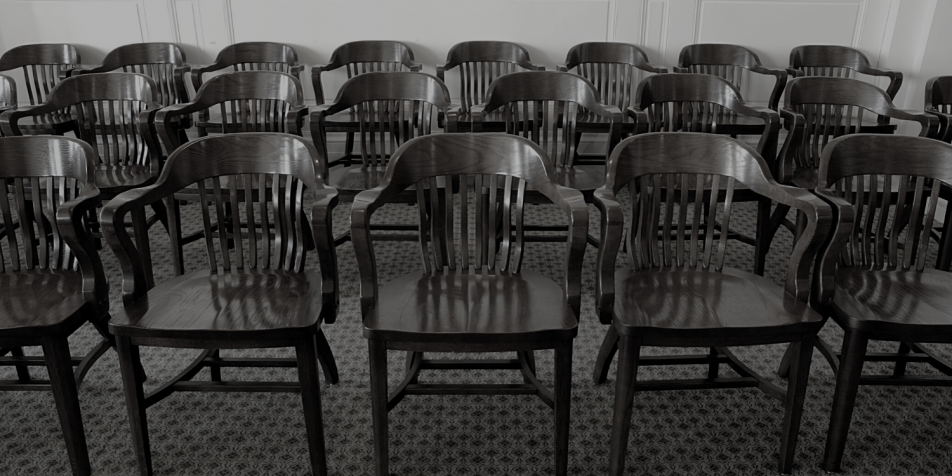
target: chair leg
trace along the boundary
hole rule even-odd
[[[823,465],[824,469],[829,472],[835,472],[839,471],[846,443],[848,432],[857,394],[868,342],[868,338],[860,332],[847,329],[844,337],[844,341],[833,399],[833,405],[826,443]]]
[[[220,349],[212,349],[207,358],[211,363],[206,364],[209,368],[211,381],[220,382],[222,381],[221,370],[221,366],[216,364],[215,361],[220,359]]]
[[[771,244],[768,229],[770,220],[771,204],[771,200],[759,200],[758,207],[756,227],[754,273],[760,276],[764,276],[766,258]]]
[[[370,339],[369,343],[370,353],[371,395],[375,461],[376,476],[389,476],[388,425],[387,349],[384,341]]]
[[[337,365],[331,349],[323,331],[319,329],[315,339],[317,352],[317,356],[319,360],[324,373],[325,379],[329,385],[335,385],[339,383],[339,374]]]
[[[130,338],[117,336],[116,342],[125,395],[128,416],[130,423],[133,443],[139,470],[140,476],[149,476],[153,472],[143,387],[145,376],[142,371],[138,346],[132,344]]]
[[[624,471],[631,421],[640,350],[640,346],[631,336],[622,336],[618,342],[620,351],[615,393],[613,422],[610,447],[609,474],[613,476],[621,476]]]
[[[18,380],[23,383],[31,381],[31,377],[27,365],[16,365],[15,367],[17,375]],[[15,347],[10,349],[10,355],[16,357],[23,357],[24,355],[22,347]]]
[[[308,442],[313,476],[327,476],[327,471],[324,430],[322,415],[319,374],[318,373],[318,354],[315,338],[310,337],[303,339],[297,346],[297,364]]]
[[[823,339],[817,337],[815,340],[815,347],[825,359],[835,374],[839,370],[839,360],[837,355]],[[782,378],[788,378],[790,367],[790,361],[793,350],[792,343],[785,352],[778,367],[777,375]]]
[[[907,363],[900,356],[895,363],[893,375],[896,377],[900,377],[905,375]],[[909,354],[911,350],[910,346],[904,342],[900,342],[898,347],[897,354]]]
[[[154,284],[153,270],[151,256],[145,212],[143,208],[137,208],[131,212],[132,217],[133,231],[137,249],[142,261],[147,287],[151,288]]]
[[[557,346],[555,350],[555,390],[554,394],[555,408],[555,467],[557,476],[566,476],[568,465],[571,390],[571,381],[573,342],[569,341]]]
[[[66,445],[73,475],[89,475],[91,470],[84,429],[78,397],[77,385],[74,376],[68,344],[65,336],[51,336],[43,339],[43,349],[48,370],[50,383],[56,404],[58,414]]]
[[[606,382],[611,363],[618,349],[618,345],[619,335],[613,325],[609,327],[603,342],[600,347],[596,360],[593,376],[594,383],[598,384]]]
[[[791,360],[791,376],[786,394],[785,408],[781,441],[779,469],[781,473],[787,474],[791,472],[795,455],[797,442],[812,359],[815,336],[811,335],[805,338],[793,346],[793,354]]]

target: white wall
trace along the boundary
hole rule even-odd
[[[768,67],[785,67],[792,46],[817,43],[853,46],[867,54],[874,65],[903,71],[906,79],[896,104],[904,108],[922,108],[923,82],[931,75],[952,74],[952,58],[943,52],[951,37],[944,25],[952,16],[952,0],[386,0],[0,0],[0,52],[20,44],[39,42],[68,42],[78,45],[85,63],[96,63],[114,46],[143,41],[171,41],[183,45],[190,63],[210,63],[221,48],[233,42],[263,40],[291,43],[307,65],[327,62],[334,47],[357,39],[392,39],[407,42],[427,71],[433,72],[435,63],[442,62],[449,47],[460,41],[482,39],[510,40],[526,46],[534,61],[554,68],[572,45],[584,41],[621,41],[642,45],[655,65],[673,66],[683,45],[700,42],[740,43],[757,52]],[[770,90],[766,81],[754,82],[743,91],[749,102],[764,103]],[[331,98],[344,78],[337,74],[324,86]]]

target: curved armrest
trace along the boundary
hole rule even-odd
[[[286,120],[286,131],[290,134],[301,136],[303,136],[303,126],[305,117],[308,115],[308,106],[296,106],[290,108]]]
[[[473,105],[470,109],[471,125],[471,132],[476,133],[482,132],[482,124],[486,113],[485,109],[486,105],[484,104]]]
[[[108,282],[105,277],[103,267],[92,238],[85,226],[84,218],[88,213],[93,211],[101,204],[100,190],[93,183],[87,183],[79,197],[60,205],[56,214],[56,224],[62,237],[76,258],[83,276],[83,291],[84,299],[96,307],[100,317],[108,317]]]
[[[133,243],[124,222],[127,213],[150,204],[162,198],[161,192],[157,192],[159,185],[155,184],[150,186],[134,189],[121,193],[106,204],[100,213],[100,224],[103,236],[112,249],[118,260],[122,271],[122,283],[121,290],[124,304],[128,305],[145,296],[148,290],[145,271],[138,251]]]
[[[668,73],[668,69],[664,67],[658,67],[651,65],[643,65],[637,67],[644,71],[659,74]]]
[[[824,243],[829,237],[833,222],[833,212],[828,204],[812,193],[798,187],[775,184],[776,189],[780,192],[768,197],[772,200],[789,206],[800,211],[806,218],[807,224],[800,237],[796,240],[791,254],[785,286],[787,293],[802,301],[808,301],[813,281],[810,271]]]
[[[185,116],[194,112],[200,112],[206,110],[193,102],[188,102],[164,107],[155,114],[154,121],[156,132],[169,154],[181,145],[178,139],[178,132],[174,119],[178,117]]]
[[[690,69],[684,67],[674,66],[673,69],[675,73],[691,73]]]
[[[805,120],[804,116],[788,109],[780,108],[779,113],[783,120],[788,133],[784,143],[778,155],[775,173],[775,179],[782,184],[787,184],[791,183],[794,170],[797,166],[796,157],[799,149],[802,143],[805,126]]]
[[[894,108],[889,111],[887,117],[918,122],[921,127],[919,137],[938,138],[939,126],[939,119],[937,116],[923,112],[902,110],[903,109]]]
[[[757,150],[770,166],[771,173],[775,173],[777,158],[777,144],[779,139],[780,121],[780,116],[774,109],[743,104],[737,111],[743,114],[761,118],[765,124],[765,129],[757,146]]]
[[[626,112],[627,116],[634,121],[637,130],[638,124],[648,124],[648,117],[646,112],[634,106],[629,106]]]
[[[594,204],[601,211],[600,244],[596,264],[596,310],[601,324],[611,324],[614,304],[614,282],[615,266],[624,226],[624,213],[620,204],[615,198],[614,193],[605,186],[603,186],[594,191]]]
[[[557,185],[555,187],[560,199],[559,206],[569,217],[567,244],[567,251],[565,260],[564,293],[565,302],[573,311],[578,319],[580,315],[581,289],[581,270],[572,270],[571,265],[575,263],[582,263],[588,235],[588,209],[583,195],[580,191],[570,188]]]
[[[310,109],[309,115],[312,140],[326,168],[329,168],[332,164],[327,150],[326,135],[326,117],[333,114],[332,109],[336,104],[321,104]],[[324,171],[326,177],[328,171]]]
[[[798,69],[792,68],[785,68],[787,72],[789,77],[793,77],[794,78],[804,76],[805,74],[804,72]]]
[[[312,207],[312,228],[322,276],[322,300],[325,305],[331,305],[336,309],[339,305],[339,294],[337,262],[333,236],[332,213],[338,202],[338,194],[335,188],[326,187],[310,191],[314,194],[314,203]],[[332,323],[335,319],[335,313],[326,313],[325,322]]]
[[[459,117],[462,113],[462,105],[456,104],[451,104],[447,109],[445,115],[445,131],[451,133],[459,131]]]
[[[931,106],[925,107],[925,112],[937,116],[939,123],[939,129],[936,135],[936,138],[945,142],[949,142],[952,141],[952,133],[950,133],[950,124],[952,124],[952,116],[945,114]]]
[[[160,144],[155,123],[155,117],[158,111],[162,109],[157,103],[149,108],[138,113],[138,132],[146,144],[149,154],[150,159],[149,164],[152,177],[157,177],[159,174],[163,165]]]
[[[765,75],[772,75],[776,77],[775,83],[768,100],[768,107],[776,112],[778,110],[780,97],[783,92],[788,79],[788,71],[783,69],[777,69],[767,68],[761,65],[754,65],[750,70],[757,73]]]
[[[23,134],[18,125],[18,121],[23,117],[34,116],[46,113],[56,112],[58,109],[49,106],[48,103],[38,104],[40,105],[16,107],[0,114],[0,129],[4,136],[22,136]]]
[[[546,69],[545,65],[537,63],[530,63],[534,68],[535,71],[546,71]],[[529,69],[532,70],[534,69]]]
[[[87,69],[79,66],[71,66],[58,72],[58,76],[59,80],[63,80],[81,74],[89,73],[90,72],[95,72],[91,69]]]
[[[436,75],[439,80],[445,82],[445,63],[441,63],[436,65]]]
[[[189,100],[187,89],[185,85],[185,81],[192,69],[190,65],[182,65],[184,66],[179,66],[174,69],[173,74],[174,82],[178,97],[178,102],[183,103],[188,102]]]
[[[603,105],[603,106],[611,116],[611,124],[608,137],[608,151],[606,155],[610,155],[610,153],[614,148],[622,139],[624,120],[625,116],[619,107],[613,104]]]
[[[887,94],[893,101],[903,82],[903,73],[899,71],[883,70],[871,67],[859,72],[874,76],[882,76],[890,78],[890,82],[886,89]]]
[[[828,315],[834,292],[834,282],[835,270],[844,247],[852,230],[855,217],[855,210],[849,202],[842,198],[837,196],[828,188],[822,187],[815,190],[815,195],[830,205],[833,213],[833,230],[818,254],[815,267],[811,304],[823,315]]]
[[[321,105],[325,103],[325,98],[321,78],[321,73],[325,71],[328,65],[316,65],[311,68],[311,78],[312,84],[315,94],[316,104]]]
[[[409,70],[412,72],[418,72],[422,71],[423,65],[419,63],[411,63],[409,66]]]
[[[374,251],[372,242],[370,238],[370,218],[373,211],[379,208],[378,200],[383,189],[382,185],[378,187],[358,193],[353,201],[351,211],[351,240],[357,255],[367,257],[367,259],[358,260],[358,267],[360,279],[360,303],[362,316],[366,316],[376,303],[378,286]]]
[[[301,80],[301,76],[306,69],[306,65],[302,64],[297,64],[289,67],[289,74]]]

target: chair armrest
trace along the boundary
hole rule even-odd
[[[101,199],[99,190],[91,181],[86,184],[81,195],[72,200],[60,205],[56,214],[56,223],[60,234],[76,258],[83,276],[82,290],[85,301],[94,305],[98,313],[97,318],[108,316],[108,282],[105,276],[103,267],[92,238],[85,225],[84,217],[95,210],[100,205]]]
[[[100,224],[103,236],[117,257],[122,273],[122,279],[121,292],[124,304],[129,305],[146,295],[148,288],[145,271],[139,253],[134,244],[125,225],[125,218],[128,213],[141,208],[163,198],[158,188],[160,184],[155,184],[150,186],[129,190],[120,194],[111,200],[105,205],[100,213]]]
[[[370,238],[370,218],[373,211],[379,207],[377,203],[384,186],[378,187],[358,193],[353,200],[351,211],[351,239],[357,256],[363,256],[367,259],[358,260],[358,267],[360,279],[360,303],[362,316],[366,316],[376,303],[378,285],[376,275],[376,267],[373,244]]]
[[[471,128],[471,132],[476,133],[482,132],[482,125],[485,115],[485,104],[477,104],[479,105],[474,105],[470,108]]]
[[[793,78],[805,76],[804,72],[798,69],[792,68],[785,68],[787,72],[789,77],[793,77]]]
[[[874,76],[882,76],[890,78],[890,82],[886,89],[887,94],[893,101],[903,82],[903,73],[899,71],[883,70],[871,67],[859,72]]]
[[[190,65],[177,66],[173,71],[174,82],[179,102],[184,103],[189,101],[187,89],[185,85],[185,81],[192,69]]]
[[[286,121],[286,131],[291,134],[297,135],[303,137],[303,126],[305,117],[308,115],[308,106],[296,106],[291,108],[290,107]]]
[[[567,244],[567,251],[565,260],[564,293],[565,302],[573,311],[578,319],[580,315],[581,291],[581,270],[572,270],[571,265],[575,263],[582,263],[588,235],[588,209],[583,195],[580,191],[570,188],[556,185],[555,190],[559,195],[560,201],[559,206],[569,217]]]
[[[48,111],[52,113],[54,109],[47,107],[44,103],[39,105],[16,107],[8,110],[0,114],[0,130],[5,137],[18,136],[23,135],[19,128],[18,122],[21,117],[33,116]]]
[[[569,70],[566,64],[558,64],[556,67],[556,71],[563,72],[568,72]]]
[[[775,180],[783,184],[787,184],[791,183],[794,170],[796,167],[796,155],[802,142],[805,131],[805,116],[787,109],[781,108],[779,113],[785,124],[787,124],[788,134],[782,147],[777,157],[776,169],[773,171]]]
[[[321,104],[309,109],[310,111],[309,116],[311,132],[311,137],[320,159],[323,161],[325,168],[329,168],[332,164],[330,160],[327,148],[326,129],[326,117],[333,113],[332,108],[337,104]],[[324,176],[327,176],[328,170],[324,170]]]
[[[289,74],[301,80],[301,76],[306,69],[306,65],[302,64],[297,64],[289,67]]]
[[[445,64],[436,64],[436,75],[439,80],[445,82]]]
[[[605,155],[609,155],[614,148],[622,139],[624,119],[625,115],[618,106],[612,104],[608,104],[603,107],[610,113],[612,122],[610,127],[608,141],[608,151]]]
[[[691,72],[689,68],[674,66],[673,69],[675,73],[681,73],[681,74],[685,73],[689,73]]]
[[[445,115],[445,132],[452,133],[459,131],[459,117],[462,113],[462,105],[456,104],[451,104],[447,109]]]
[[[634,121],[636,130],[637,130],[638,124],[648,124],[648,118],[647,113],[639,108],[630,105],[626,111],[627,117],[631,118]]]
[[[821,248],[816,259],[813,287],[811,295],[811,303],[816,310],[825,316],[830,314],[830,305],[832,301],[834,292],[834,279],[836,267],[840,260],[841,254],[852,230],[855,218],[855,210],[849,202],[842,198],[837,196],[829,189],[822,185],[815,190],[815,195],[830,205],[833,215],[833,230]]]
[[[321,75],[325,70],[328,65],[316,65],[311,68],[311,78],[312,84],[315,94],[316,104],[321,105],[325,103],[324,92],[321,79]]]
[[[91,69],[86,68],[78,66],[72,66],[58,72],[58,76],[59,80],[63,80],[71,77],[90,72]]]
[[[939,123],[939,129],[936,135],[936,138],[945,142],[949,142],[952,141],[952,133],[950,133],[950,123],[952,123],[952,116],[941,112],[930,106],[925,108],[925,112],[937,116]]]
[[[312,207],[312,229],[319,261],[322,279],[322,300],[325,306],[330,305],[335,309],[339,306],[339,292],[336,250],[334,245],[332,219],[334,209],[338,203],[338,193],[333,187],[325,187],[310,191],[314,194],[314,203]],[[336,313],[326,313],[325,322],[332,324],[336,317]]]
[[[178,140],[177,128],[173,123],[175,118],[205,110],[193,102],[177,104],[165,107],[156,112],[154,119],[156,133],[165,147],[166,151],[170,154],[181,145]]]
[[[601,213],[600,224],[600,243],[596,263],[596,311],[601,324],[612,324],[612,318],[615,293],[614,284],[615,265],[623,231],[624,223],[624,214],[621,205],[615,198],[614,193],[605,186],[594,190],[594,203]]]
[[[531,63],[534,68],[535,71],[546,71],[546,66],[538,63]]]
[[[778,111],[780,97],[784,90],[788,79],[788,70],[780,69],[767,68],[761,65],[756,65],[750,70],[759,74],[775,76],[776,80],[768,100],[768,105],[771,110]]]
[[[829,236],[833,226],[833,212],[828,204],[812,193],[798,187],[776,184],[779,193],[773,195],[768,198],[796,209],[807,219],[806,227],[796,241],[791,254],[785,288],[788,294],[793,296],[802,301],[809,302],[810,292],[813,284],[813,280],[810,272],[823,244]]]
[[[644,65],[642,66],[638,66],[638,69],[649,72],[659,74],[668,73],[668,69],[664,67],[658,67],[651,65]]]
[[[422,71],[423,66],[421,63],[411,62],[410,64],[406,65],[411,72],[418,72]]]
[[[779,139],[780,123],[780,116],[774,109],[757,106],[751,106],[744,104],[742,108],[739,108],[738,112],[748,115],[759,117],[765,122],[765,130],[761,137],[757,147],[758,153],[767,161],[771,168],[771,172],[774,173],[777,160],[777,144]]]
[[[917,111],[910,111],[896,108],[892,108],[885,117],[913,121],[920,123],[921,129],[918,136],[932,138],[938,138],[939,126],[939,118],[935,115]]]

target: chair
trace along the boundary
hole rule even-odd
[[[641,48],[631,44],[608,42],[587,42],[576,45],[569,50],[564,64],[558,66],[558,70],[567,72],[572,70],[589,80],[595,87],[603,104],[613,105],[624,111],[633,105],[632,94],[639,75],[643,72],[659,74],[669,72],[666,68],[652,66],[649,62],[647,55]],[[576,136],[576,147],[580,142],[582,133],[609,133],[609,126],[603,121],[579,121]],[[621,131],[625,136],[635,132],[635,123],[626,116],[622,116]],[[612,149],[607,149],[604,155],[599,156],[595,163],[604,164],[605,160]],[[580,160],[593,161],[588,157],[580,157]]]
[[[388,476],[388,411],[409,394],[536,394],[555,411],[555,475],[567,475],[572,342],[577,333],[581,270],[588,220],[587,208],[580,192],[557,185],[557,172],[541,148],[525,139],[501,134],[442,134],[416,138],[403,145],[392,158],[383,181],[377,188],[360,193],[355,199],[351,217],[352,234],[361,278],[360,297],[365,337],[369,339],[376,475]],[[381,286],[370,229],[372,213],[413,185],[419,198],[423,272],[405,274]],[[534,272],[522,271],[524,249],[522,220],[526,189],[530,186],[546,196],[566,213],[570,231],[565,252],[562,285]],[[521,369],[525,384],[430,384],[417,382],[420,369],[484,369],[489,368]],[[555,391],[550,393],[536,378],[533,350],[555,349]],[[424,360],[424,352],[508,352],[517,351],[517,360]],[[387,350],[408,350],[408,367],[405,379],[388,395]],[[459,183],[460,209],[456,208],[449,183]],[[455,234],[455,216],[460,219],[460,234]],[[472,251],[469,244],[470,232],[475,232]],[[469,210],[470,193],[473,197],[473,210]],[[494,209],[500,207],[502,220]]]
[[[75,46],[68,44],[29,44],[15,47],[5,52],[0,58],[0,72],[21,69],[30,105],[36,105],[46,102],[49,95],[61,79],[61,72],[80,63],[80,55]],[[49,134],[61,135],[70,131],[74,131],[76,126],[68,110],[54,112],[41,116],[35,116],[32,124],[23,124],[22,129],[26,135]]]
[[[338,287],[335,254],[330,242],[331,212],[336,203],[336,191],[323,185],[323,166],[312,145],[296,136],[273,133],[248,133],[199,138],[174,151],[156,184],[119,195],[104,207],[101,217],[104,234],[121,265],[123,280],[123,309],[115,314],[108,327],[116,340],[133,441],[140,474],[153,474],[145,409],[178,391],[234,391],[301,392],[311,465],[314,475],[327,475],[321,410],[318,359],[326,366],[334,361],[320,325],[334,320],[338,305]],[[208,268],[169,278],[153,287],[144,278],[146,266],[122,223],[129,212],[159,200],[169,200],[178,191],[188,186],[199,186]],[[145,395],[139,353],[140,346],[205,349],[209,348],[236,349],[294,347],[296,359],[208,358],[208,350],[173,380]],[[221,381],[214,369],[222,367],[297,367],[299,382]],[[320,272],[304,268],[306,256],[304,235],[310,233],[316,242]],[[245,223],[260,223],[262,231],[243,233],[224,211],[226,206]],[[302,219],[304,190],[314,197],[311,220]],[[213,381],[190,381],[204,366],[213,368]]]
[[[325,72],[344,68],[348,79],[369,72],[396,72],[405,71],[418,72],[422,71],[422,65],[415,62],[413,52],[406,44],[396,41],[356,41],[342,45],[335,49],[328,64],[313,66],[311,70],[312,84],[318,105],[325,104],[325,95],[321,75]],[[357,157],[353,152],[355,134],[360,131],[360,120],[353,109],[339,111],[336,116],[326,118],[325,132],[346,133],[345,150],[341,160],[349,164],[354,162]]]
[[[603,217],[596,280],[597,305],[600,322],[610,326],[604,342],[619,340],[620,351],[616,385],[609,475],[623,474],[634,399],[636,391],[756,387],[785,404],[780,453],[780,472],[791,472],[812,354],[813,340],[825,320],[808,305],[812,263],[830,228],[832,219],[830,207],[808,192],[774,183],[765,161],[748,145],[723,135],[676,132],[639,134],[622,142],[610,156],[605,186],[595,192],[595,202]],[[741,182],[750,190],[803,211],[807,224],[790,257],[785,285],[780,287],[764,277],[723,266],[728,242],[726,234],[715,235],[714,222],[728,224],[731,217],[732,195]],[[796,342],[790,383],[786,391],[769,382],[739,361],[726,347],[781,343]],[[636,381],[639,366],[708,364],[706,379]],[[616,197],[627,184],[631,198],[631,229],[627,232],[628,267],[616,269],[616,257],[624,232],[625,210]],[[640,356],[640,348],[648,346],[673,347],[714,347],[718,350],[709,354]],[[726,364],[741,377],[719,377],[719,365]],[[708,216],[704,238],[700,239],[701,214]]]
[[[268,42],[244,42],[230,45],[221,50],[213,64],[201,67],[193,67],[191,73],[191,81],[195,92],[199,91],[204,83],[204,75],[220,71],[271,71],[287,73],[301,81],[305,66],[298,63],[298,57],[296,51],[290,46],[284,44]],[[207,131],[216,132],[221,132],[221,123],[212,120],[207,111],[199,115],[197,126],[200,136],[205,136]]]
[[[470,113],[471,108],[485,101],[487,91],[494,80],[500,76],[522,70],[535,71],[544,71],[546,67],[531,62],[529,54],[524,47],[515,43],[502,41],[469,41],[455,44],[447,54],[446,63],[436,65],[437,78],[445,82],[445,72],[458,67],[459,80],[460,116],[456,122],[458,130],[448,132],[471,132],[472,120]],[[440,127],[446,127],[445,118],[441,116],[438,119]],[[502,124],[497,124],[499,131],[504,131]]]
[[[156,85],[157,101],[162,107],[176,104],[188,102],[188,93],[185,86],[186,78],[192,67],[186,64],[185,53],[177,45],[170,43],[139,43],[121,46],[107,53],[100,66],[88,69],[67,69],[61,75],[69,77],[81,74],[102,73],[117,71],[139,73],[150,77]],[[191,127],[191,117],[186,117],[177,125],[183,141],[186,141],[185,130]]]
[[[0,174],[7,188],[2,203],[3,238],[7,245],[0,259],[0,353],[0,366],[15,366],[18,379],[0,381],[0,391],[52,390],[73,475],[90,475],[90,465],[77,389],[88,369],[111,345],[108,340],[97,346],[83,359],[71,358],[67,338],[82,325],[89,321],[107,337],[106,324],[108,320],[108,286],[99,257],[88,231],[88,218],[99,202],[98,192],[93,182],[95,154],[89,145],[72,138],[42,136],[38,137],[8,137],[0,139]],[[44,366],[48,369],[49,380],[42,380],[31,377],[27,366]],[[43,348],[44,357],[23,357],[22,346],[38,346]]]
[[[682,47],[675,73],[688,73],[711,74],[725,79],[736,87],[738,91],[742,90],[745,84],[752,84],[752,73],[768,76],[774,76],[773,87],[768,99],[768,107],[776,112],[788,75],[787,70],[767,68],[763,66],[757,54],[743,46],[728,44],[693,44]]]
[[[903,76],[902,72],[876,69],[872,67],[867,57],[861,52],[853,48],[834,45],[802,45],[791,49],[788,72],[791,77],[818,76],[854,78],[856,73],[889,78],[889,84],[885,90],[890,100],[894,100],[902,84]]]
[[[334,116],[343,113],[353,116],[359,134],[360,162],[354,165],[346,161],[330,169],[328,176],[328,184],[338,190],[343,201],[350,201],[361,191],[373,188],[381,184],[390,158],[402,144],[413,138],[431,133],[435,112],[449,114],[449,120],[455,120],[456,110],[450,111],[450,95],[445,85],[434,76],[417,72],[368,72],[349,79],[342,87],[334,103],[316,106],[310,113],[311,136],[324,163],[330,162],[328,150],[328,132],[335,129],[339,123],[330,122]],[[375,228],[389,231],[414,230],[418,227],[399,224],[375,225]],[[390,238],[417,240],[414,236],[389,234]],[[400,197],[411,204],[416,198],[415,194],[409,193]],[[348,233],[335,239],[338,245],[351,239]]]
[[[950,127],[952,116],[952,76],[940,76],[931,78],[926,82],[925,91],[924,111],[938,117],[939,121],[939,130],[934,137],[945,142],[952,142],[952,127]]]
[[[917,137],[858,134],[835,139],[823,150],[817,194],[832,204],[839,238],[828,245],[817,265],[822,268],[823,280],[817,291],[822,310],[845,330],[823,463],[825,471],[839,471],[859,385],[952,386],[952,368],[922,346],[911,342],[952,344],[952,301],[949,297],[952,273],[928,268],[935,250],[929,246],[941,190],[952,183],[952,146],[939,141]],[[870,339],[901,342],[897,354],[867,354],[867,345]],[[862,372],[864,361],[895,361],[893,375],[869,375]],[[912,362],[928,363],[944,376],[906,375],[906,365]]]

